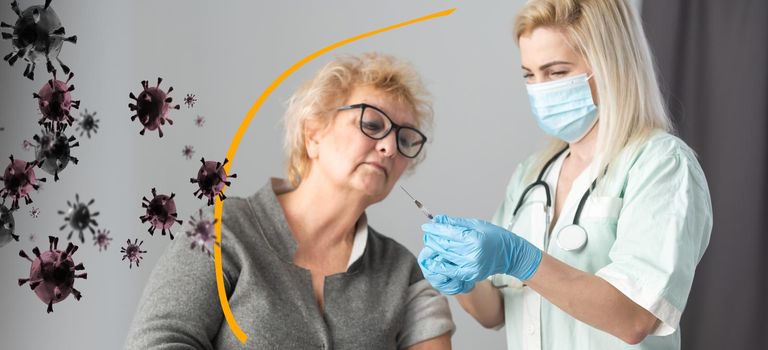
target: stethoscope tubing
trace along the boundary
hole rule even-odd
[[[581,197],[580,199],[571,225],[568,225],[559,231],[557,239],[560,247],[565,250],[573,250],[581,248],[586,242],[587,237],[585,229],[579,224],[581,215],[586,202],[591,193],[595,189],[598,178],[595,178],[591,184]],[[546,210],[548,214],[552,204],[552,196],[550,186],[543,179],[545,174],[552,165],[569,147],[567,146],[549,159],[544,165],[538,175],[537,180],[526,187],[522,193],[513,212],[513,218],[509,226],[517,219],[518,212],[524,203],[525,199],[529,192],[537,186],[541,186],[545,189],[546,201]],[[577,243],[561,244],[560,239],[560,234],[566,229],[573,231],[580,231],[580,235],[584,238],[577,239]],[[608,171],[606,167],[604,174]]]

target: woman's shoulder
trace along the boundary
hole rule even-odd
[[[654,156],[673,156],[682,155],[688,157],[695,157],[695,152],[681,139],[677,136],[667,132],[661,131],[657,131],[648,137],[648,139],[643,143],[642,148],[644,153]]]
[[[699,165],[696,154],[693,149],[677,136],[664,131],[656,131],[640,142],[632,146],[628,146],[626,151],[621,157],[623,162],[627,164],[629,168],[636,168],[641,167],[646,169],[657,165],[662,166],[671,159],[677,160],[680,164],[688,164],[698,169]]]
[[[264,231],[284,230],[287,226],[283,221],[284,215],[282,209],[269,183],[260,188],[258,191],[246,197],[235,196],[226,198],[222,203],[222,211],[221,215],[222,225],[224,226],[235,235],[242,233],[252,236],[255,226]],[[209,212],[213,215],[213,208]]]
[[[708,187],[705,175],[694,150],[678,137],[667,132],[659,131],[651,135],[645,140],[628,149],[619,157],[619,161],[613,163],[617,174],[625,174],[622,183],[646,184],[651,181],[666,182],[673,186],[682,186],[683,182],[694,185],[706,192]]]

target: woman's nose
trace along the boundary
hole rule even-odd
[[[397,132],[393,128],[387,136],[382,139],[378,140],[376,146],[378,151],[382,153],[387,157],[390,157],[395,155],[397,151],[396,136]]]

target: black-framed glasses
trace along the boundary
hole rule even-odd
[[[354,104],[338,107],[337,110],[346,110],[361,109],[359,126],[362,133],[372,139],[377,140],[383,139],[394,129],[396,133],[397,147],[399,153],[408,158],[415,158],[419,154],[428,138],[421,132],[413,127],[403,126],[396,124],[383,111],[376,107],[365,103]]]

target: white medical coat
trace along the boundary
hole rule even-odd
[[[690,291],[695,269],[708,244],[712,226],[712,208],[706,179],[693,151],[681,140],[667,133],[658,132],[642,145],[633,150],[627,150],[609,165],[609,172],[598,180],[596,190],[587,198],[579,223],[587,230],[587,244],[575,251],[566,251],[558,247],[554,239],[561,228],[572,223],[579,200],[598,174],[594,163],[575,179],[549,238],[548,221],[553,215],[558,178],[566,152],[553,164],[544,176],[552,191],[552,206],[548,213],[543,186],[538,186],[528,194],[523,205],[514,218],[513,211],[522,192],[533,180],[523,180],[527,173],[538,174],[541,169],[531,169],[536,159],[535,155],[518,166],[509,183],[505,199],[493,218],[494,224],[507,228],[566,264],[604,279],[636,303],[656,316],[661,322],[652,334],[638,345],[629,345],[618,338],[588,325],[567,314],[513,277],[504,275],[495,275],[490,278],[496,286],[508,285],[500,290],[503,295],[508,349],[546,350],[597,349],[680,349],[679,321]]]

